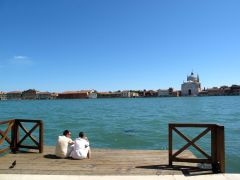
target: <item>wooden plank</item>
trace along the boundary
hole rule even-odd
[[[194,128],[207,127],[205,128],[210,127],[214,127],[217,125],[215,124],[201,124],[187,123],[169,123],[174,127],[190,127]]]
[[[43,123],[41,120],[39,123],[39,153],[43,153],[43,149],[44,139],[44,128]]]
[[[7,136],[6,135],[5,140],[9,143],[7,144],[11,144],[11,141],[9,137]],[[4,137],[4,133],[1,129],[0,131],[0,135],[3,137]]]
[[[0,149],[0,154],[4,153],[8,151],[9,151],[10,147],[7,147],[3,149]]]
[[[9,121],[8,127],[7,128],[4,132],[1,139],[0,140],[0,144],[2,144],[5,139],[6,138],[9,131],[9,129],[10,131],[13,125],[14,125],[14,121]]]
[[[173,130],[181,137],[188,142],[185,146],[184,146],[177,152],[172,156],[175,157],[185,150],[190,146],[192,146],[205,156],[208,159],[212,158],[203,150],[198,146],[194,143],[197,141],[211,130],[211,128],[209,128],[209,127],[205,129],[205,130],[192,140],[191,140],[188,138],[177,129],[174,126]]]
[[[30,131],[29,131],[24,127],[22,123],[19,122],[19,125],[24,132],[26,133],[24,137],[18,142],[18,145],[22,145],[21,144],[28,136],[38,147],[39,145],[39,144],[35,138],[31,136],[31,133],[40,125],[37,123],[32,127]]]
[[[14,120],[20,122],[33,123],[41,123],[41,120],[34,120],[20,119],[16,119]]]
[[[6,173],[17,174],[58,174],[85,175],[149,175],[172,174],[182,174],[180,170],[164,168],[168,165],[168,150],[134,150],[92,149],[92,155],[91,159],[78,160],[66,159],[54,159],[53,155],[55,147],[44,146],[44,154],[38,153],[28,152],[24,153],[8,154],[5,156],[0,158],[1,161],[0,166],[0,174]],[[183,156],[190,158],[194,158],[194,155],[189,151],[185,151],[187,152],[183,152]],[[13,161],[17,160],[16,161],[16,165],[13,169],[9,169]],[[180,163],[183,165],[187,165],[187,163]]]
[[[225,171],[225,145],[224,141],[225,143],[224,136],[224,129],[223,125],[221,128],[220,125],[217,129],[217,136],[218,134],[217,139],[217,158],[219,162],[219,172],[224,173]]]
[[[10,123],[16,121],[14,120],[8,120],[4,121],[0,121],[0,125]]]
[[[172,153],[173,155],[172,148],[173,144],[172,143],[173,137],[172,139],[172,134],[173,128],[172,124],[169,124],[169,130],[168,128],[169,133],[168,131],[169,136],[168,140],[169,139],[168,141],[169,147],[168,153],[169,151],[169,156],[168,154],[169,160],[169,164],[171,167],[172,163]]]
[[[211,163],[211,159],[201,159],[187,158],[182,159],[184,158],[178,158],[174,157],[173,160],[173,161],[180,162],[196,163]]]

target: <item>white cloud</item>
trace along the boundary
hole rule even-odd
[[[14,56],[14,59],[28,59],[28,57],[26,56]]]
[[[30,58],[26,56],[18,55],[19,56],[15,56],[9,61],[13,64],[26,65],[31,65],[33,62]]]

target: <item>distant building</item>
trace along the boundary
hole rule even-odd
[[[91,99],[96,99],[97,97],[97,92],[93,90],[88,93],[88,98]]]
[[[51,93],[52,99],[57,99],[58,95],[58,93]]]
[[[158,96],[161,97],[178,97],[179,96],[179,92],[170,87],[169,89],[159,89],[158,92]]]
[[[169,90],[167,89],[159,89],[158,92],[158,96],[161,97],[168,97],[169,95]]]
[[[206,90],[208,96],[223,96],[236,95],[240,95],[240,86],[238,85],[232,85],[231,87],[225,86],[221,86],[220,88],[216,87],[210,88]]]
[[[126,98],[134,98],[139,97],[139,93],[131,90],[132,91],[128,90],[123,90],[125,91],[121,91],[121,97]]]
[[[234,95],[240,95],[240,85],[233,85],[229,88],[231,89],[231,94]]]
[[[199,76],[197,74],[197,77],[195,76],[193,72],[192,72],[190,76],[187,76],[187,82],[183,82],[183,84],[181,86],[181,95],[184,96],[195,96],[199,95],[199,94],[201,91],[201,85],[199,80]]]
[[[146,97],[157,97],[158,95],[158,91],[150,90],[146,91],[148,90],[144,90],[143,92],[143,96]]]
[[[131,96],[131,92],[128,90],[124,90],[126,91],[121,91],[121,97],[126,98],[130,98]]]
[[[130,91],[130,97],[134,98],[139,97],[139,93],[137,92],[132,91],[131,93]]]
[[[79,91],[68,91],[61,93],[58,94],[58,99],[84,99],[93,98],[97,98],[97,93],[93,90],[83,90]]]
[[[37,92],[36,97],[36,99],[42,100],[46,100],[53,99],[52,96],[53,95],[49,92]]]
[[[7,94],[4,92],[0,92],[0,100],[7,100]]]
[[[120,98],[122,96],[121,92],[117,91],[118,92],[97,92],[97,98]]]
[[[205,91],[207,91],[207,95],[210,96],[219,96],[224,94],[224,89],[223,89],[216,87],[212,87],[214,88],[209,88]]]
[[[7,99],[10,100],[21,100],[22,98],[22,91],[13,91],[11,92],[7,92]]]
[[[33,89],[28,89],[30,90],[23,91],[22,94],[22,99],[25,100],[32,100],[37,99],[37,91]]]

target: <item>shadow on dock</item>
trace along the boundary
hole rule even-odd
[[[183,175],[188,176],[205,175],[209,174],[213,174],[212,169],[210,168],[206,168],[208,169],[198,167],[190,166],[174,165],[170,166],[167,164],[163,165],[156,165],[140,166],[136,166],[136,168],[144,169],[159,170],[163,170],[178,171],[182,172]]]

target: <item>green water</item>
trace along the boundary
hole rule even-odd
[[[73,138],[77,137],[79,131],[85,131],[90,141],[92,147],[103,148],[143,149],[168,149],[168,123],[217,123],[225,126],[226,171],[240,173],[240,143],[239,139],[240,129],[240,96],[226,96],[224,97],[189,97],[167,98],[147,98],[125,99],[97,99],[75,100],[49,100],[27,101],[0,101],[0,119],[3,120],[15,118],[36,119],[40,119],[44,121],[44,143],[47,145],[55,145],[56,138],[64,129],[68,129],[72,131]],[[209,134],[203,139],[197,143],[203,147],[208,153],[210,138]],[[178,148],[186,143],[182,140],[174,136],[175,148]],[[187,135],[194,137],[197,133],[196,131],[186,130]]]

